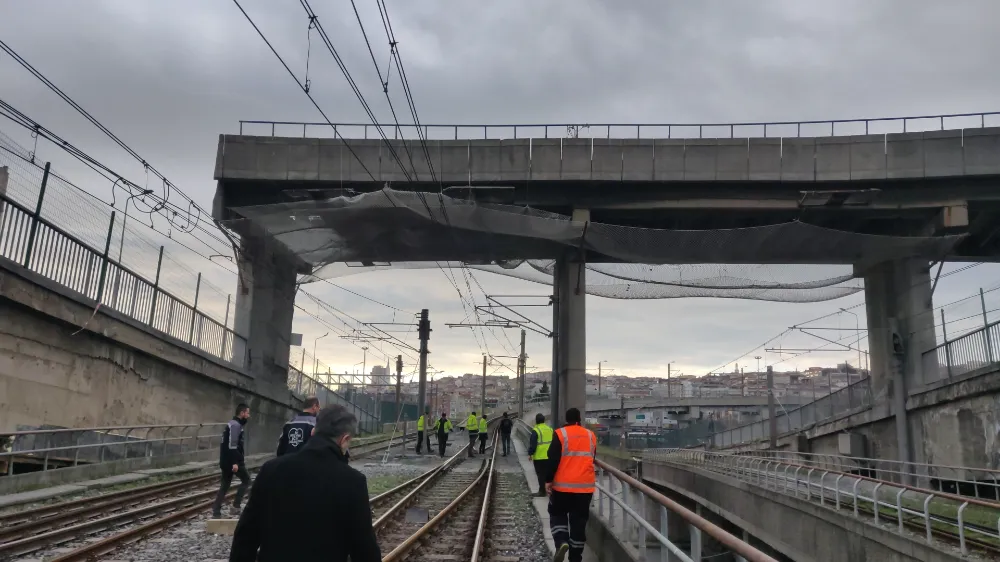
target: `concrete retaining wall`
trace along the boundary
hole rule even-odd
[[[866,520],[857,519],[845,512],[753,486],[726,476],[694,468],[657,463],[643,463],[643,479],[688,498],[745,530],[785,556],[802,561],[822,560],[826,562],[897,562],[917,560],[928,562],[962,561],[961,555],[926,544],[919,535],[901,535]]]
[[[0,430],[16,430],[46,425],[60,427],[91,427],[123,425],[225,422],[232,417],[235,406],[242,401],[251,406],[249,453],[273,449],[282,426],[298,404],[287,388],[268,386],[190,346],[171,339],[112,310],[102,309],[94,314],[94,303],[5,259],[0,259]]]

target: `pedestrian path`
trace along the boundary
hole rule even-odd
[[[525,477],[527,481],[529,490],[537,490],[537,479],[532,462],[527,453],[527,447],[520,438],[514,437],[512,442]],[[532,497],[531,500],[541,522],[545,541],[550,553],[555,554],[555,546],[551,531],[548,524],[549,518],[547,508],[549,499],[545,497]],[[598,558],[588,545],[584,551],[583,562],[597,562]],[[595,516],[592,512],[591,517]]]

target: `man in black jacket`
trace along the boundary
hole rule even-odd
[[[220,518],[222,505],[228,492],[234,475],[238,476],[241,482],[236,493],[231,513],[235,515],[239,513],[242,500],[250,483],[250,476],[245,466],[244,455],[244,438],[243,429],[250,416],[250,408],[242,403],[237,406],[234,418],[230,420],[223,431],[220,446],[220,462],[221,478],[220,487],[213,505],[212,512],[212,518]]]
[[[334,562],[380,562],[381,555],[373,528],[365,475],[348,466],[345,454],[356,427],[357,419],[341,405],[327,406],[318,413],[315,434],[299,452],[268,461],[261,469],[254,483],[249,500],[235,530],[229,562],[284,562],[296,560],[319,560]]]
[[[316,416],[320,409],[319,400],[313,396],[305,400],[303,410],[292,419],[284,425],[279,441],[276,456],[280,456],[300,450],[310,438],[316,425]]]
[[[499,430],[501,434],[502,450],[503,451],[502,456],[507,456],[511,447],[511,436],[513,428],[513,420],[509,418],[507,412],[503,412],[499,427]]]

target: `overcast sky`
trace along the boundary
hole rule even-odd
[[[997,111],[1000,73],[995,72],[1000,6],[995,0],[682,1],[514,0],[495,2],[386,0],[421,121],[425,123],[594,122],[708,122],[823,119]],[[239,119],[320,120],[320,116],[229,0],[50,0],[31,2],[0,0],[0,37],[206,208],[211,208],[217,135],[237,132]],[[791,325],[862,302],[861,294],[829,303],[797,304],[705,299],[646,301],[588,300],[588,365],[603,360],[620,375],[664,375],[671,360],[675,371],[698,375],[734,360]],[[405,322],[422,307],[432,311],[432,364],[450,375],[474,371],[483,351],[470,330],[449,330],[443,323],[462,321],[465,314],[454,287],[437,269],[373,273],[336,280],[339,285],[406,312],[397,312],[329,285],[315,284],[306,289],[360,321]],[[130,177],[143,178],[143,169],[7,57],[0,55],[0,97]],[[374,67],[349,2],[312,2],[320,19],[380,120],[391,121]],[[307,19],[297,0],[245,0],[241,2],[300,78],[306,65]],[[314,35],[309,65],[313,94],[334,122],[365,122],[365,115],[327,52],[320,50]],[[1000,284],[1000,268],[984,265],[942,279],[935,295],[936,305]],[[363,358],[362,349],[332,334],[318,343],[320,358],[338,370],[353,370]],[[376,58],[384,70],[390,53],[374,1],[357,0]],[[109,200],[109,186],[78,170],[53,148],[41,146],[38,151],[99,197]],[[546,293],[549,288],[479,272],[476,277],[489,294]],[[805,355],[776,365],[782,369],[857,360],[854,352]],[[529,367],[549,368],[551,344],[545,337],[528,334]],[[300,313],[294,324],[308,346],[328,329]],[[514,348],[501,333],[484,335],[491,354],[510,355]],[[194,258],[186,264],[224,285],[231,282],[217,267]],[[797,348],[816,345],[805,335],[790,335],[771,344]],[[855,327],[855,318],[844,313],[827,319],[825,326]],[[759,353],[769,365],[780,356],[758,350],[739,362],[752,368]],[[8,122],[0,122],[0,130],[25,144],[32,141]],[[406,105],[395,80],[388,86],[398,109]],[[384,361],[384,355],[371,349],[368,363]],[[316,312],[309,299],[299,298],[299,305]],[[460,271],[460,289],[469,296]],[[550,324],[542,308],[538,320]]]

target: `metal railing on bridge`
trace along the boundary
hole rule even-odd
[[[164,334],[193,346],[237,367],[245,366],[246,340],[227,327],[228,319],[221,323],[199,310],[196,288],[194,303],[190,304],[166,291],[159,285],[164,249],[160,248],[155,279],[151,281],[110,257],[109,252],[117,213],[111,212],[104,248],[95,248],[41,215],[41,194],[37,208],[32,210],[0,192],[0,257],[5,258],[98,303],[102,307],[108,307]],[[202,281],[199,273],[198,289]]]
[[[420,132],[416,125],[307,122],[256,120],[240,120],[240,134],[260,134],[274,136],[308,136],[313,133],[349,138],[380,138],[379,129],[393,139],[417,139],[421,132],[425,139],[440,140],[570,138],[640,139],[659,138],[767,138],[811,136],[815,137],[872,134],[884,134],[1000,126],[1000,112],[949,114],[829,120],[718,123],[572,123],[498,124],[422,124]]]
[[[981,494],[985,491],[997,498],[999,470],[914,463],[895,463],[878,459],[843,458],[836,460],[834,455],[810,455],[772,451],[756,452],[752,454],[723,453],[685,449],[644,450],[641,463],[668,463],[688,467],[696,467],[733,477],[743,482],[845,511],[856,518],[871,517],[876,524],[888,525],[902,536],[908,527],[922,534],[926,542],[943,541],[958,544],[963,554],[967,554],[972,547],[995,554],[1000,552],[1000,502],[908,484],[915,476],[918,484],[932,484],[935,478],[940,481],[950,476],[988,475],[990,481],[958,479]]]
[[[80,465],[148,457],[159,457],[197,451],[216,447],[225,422],[197,424],[147,425],[26,430],[0,433],[0,475],[15,475],[15,464],[30,464],[40,466],[42,471]]]
[[[945,331],[944,343],[922,354],[922,368],[923,382],[927,384],[960,376],[989,367],[996,368],[1000,365],[1000,320],[968,333],[950,341]]]
[[[777,436],[797,430],[852,412],[870,408],[873,403],[870,382],[870,378],[865,378],[807,404],[789,410],[779,407],[780,413],[776,414]],[[715,433],[705,438],[704,442],[715,447],[730,447],[735,445],[746,444],[770,439],[770,420],[765,419]]]

